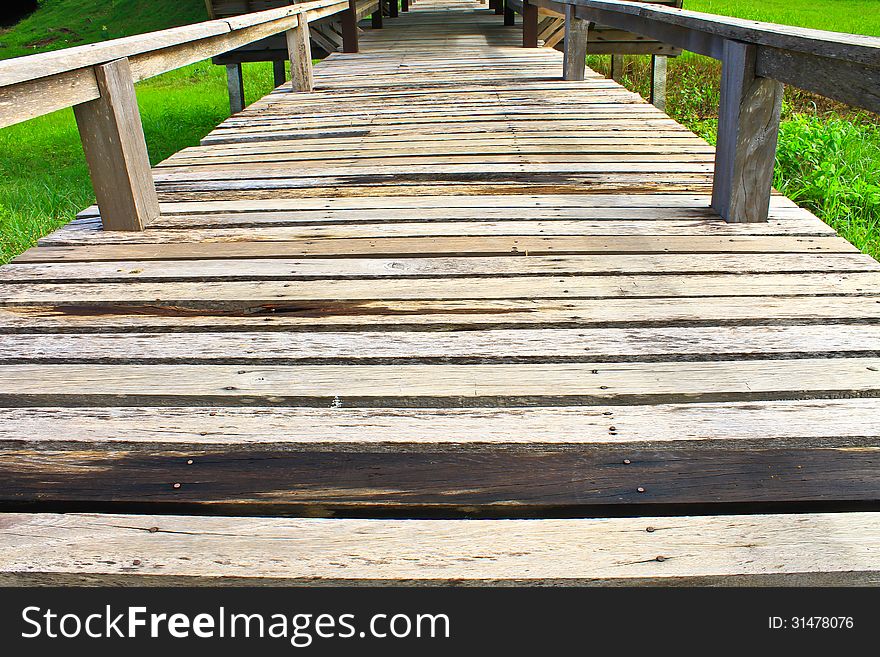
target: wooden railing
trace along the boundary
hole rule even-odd
[[[217,20],[0,62],[0,128],[69,107],[73,107],[103,224],[105,230],[141,230],[160,214],[133,83],[205,59],[278,33],[286,32],[293,90],[304,91],[312,90],[312,63],[307,23],[341,12],[345,52],[357,52],[356,0],[317,0],[281,8]]]
[[[513,24],[513,11],[523,15],[523,46],[537,47],[537,7],[545,7],[566,15],[564,78],[583,79],[589,23],[597,23],[650,37],[693,52],[722,60],[722,75],[712,206],[728,222],[759,222],[767,219],[780,117],[783,83],[875,112],[880,112],[880,39],[720,16],[637,2],[614,0],[506,0],[505,24]]]

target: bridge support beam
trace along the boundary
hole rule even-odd
[[[504,4],[504,26],[511,26],[515,25],[515,12],[513,8],[508,4],[507,0],[503,0]]]
[[[563,67],[563,79],[578,81],[584,80],[585,74],[585,63],[590,22],[586,20],[578,18],[575,14],[576,7],[571,5],[565,5],[565,14],[564,58]]]
[[[273,77],[274,85],[276,88],[282,85],[286,82],[286,69],[284,59],[279,61],[273,61]]]
[[[533,5],[524,0],[522,7],[523,35],[522,46],[526,48],[538,48],[538,9],[536,5]]]
[[[383,26],[383,18],[384,6],[385,0],[379,0],[379,3],[377,7],[371,15],[371,27],[374,29],[381,29]]]
[[[712,206],[728,223],[762,222],[767,220],[780,118],[783,89],[782,82],[756,76],[757,46],[726,39],[723,48],[721,91],[712,199]]]
[[[286,32],[286,39],[289,57],[291,64],[291,82],[293,91],[308,92],[313,91],[313,70],[308,21],[304,14],[299,14],[299,24]]]
[[[349,0],[349,9],[341,13],[341,26],[343,42],[342,52],[346,53],[357,53],[359,49],[358,44],[357,11],[356,0]]]
[[[650,101],[654,106],[663,111],[666,111],[666,92],[667,70],[667,56],[663,55],[651,55],[651,73],[650,96]]]
[[[241,63],[234,63],[230,64],[226,64],[227,86],[230,109],[230,113],[234,114],[243,110],[245,105],[244,100],[244,90],[243,77]]]
[[[625,66],[624,55],[611,54],[611,77],[614,81],[621,82]]]
[[[127,57],[92,67],[100,94],[99,98],[74,106],[74,112],[100,213],[104,230],[117,231],[141,231],[161,214],[152,174],[129,62]]]

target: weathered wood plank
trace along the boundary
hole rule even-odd
[[[660,274],[683,273],[705,274],[714,273],[765,273],[867,272],[880,270],[880,264],[865,254],[641,254],[637,255],[533,256],[526,258],[417,258],[383,259],[379,258],[243,259],[232,262],[218,259],[187,260],[35,263],[14,263],[0,269],[0,282],[69,283],[147,281],[295,280],[345,278],[419,278],[427,276],[465,276],[550,274],[555,275]]]
[[[853,358],[700,362],[519,364],[513,365],[300,365],[296,366],[188,365],[5,365],[0,374],[0,406],[130,405],[134,404],[197,405],[208,403],[235,405],[283,405],[408,406],[477,406],[664,403],[695,401],[798,399],[849,396],[880,396],[880,358]]]
[[[239,332],[168,334],[163,333],[7,335],[0,346],[0,363],[248,363],[252,364],[343,363],[370,363],[390,360],[414,362],[558,362],[676,360],[701,359],[705,360],[781,356],[880,355],[880,326],[872,325],[836,325],[599,329],[534,329],[430,332],[396,332],[390,341],[387,331],[335,332]]]
[[[718,274],[660,275],[550,276],[422,278],[417,285],[404,279],[359,280],[355,279],[302,280],[294,284],[281,281],[161,282],[132,281],[121,283],[10,283],[0,284],[0,305],[46,304],[87,306],[114,303],[141,305],[162,302],[167,304],[202,305],[216,304],[222,308],[224,302],[293,303],[299,301],[440,299],[543,299],[736,296],[868,295],[880,298],[880,271],[835,274],[766,274],[732,275]]]
[[[6,514],[0,522],[0,583],[7,585],[39,584],[68,585],[218,585],[416,584],[673,585],[877,585],[880,521],[876,513],[535,520],[380,520],[198,518],[177,516]]]
[[[701,235],[669,237],[650,235],[612,237],[600,236],[577,237],[573,236],[510,236],[430,237],[377,237],[291,240],[285,241],[218,241],[182,243],[108,244],[34,248],[17,257],[15,262],[95,261],[236,258],[320,257],[332,256],[395,257],[511,256],[552,255],[691,253],[855,253],[857,249],[842,239],[825,237],[751,236],[713,237]]]
[[[387,327],[394,330],[403,327],[451,328],[540,326],[545,327],[616,327],[680,325],[748,325],[868,322],[880,322],[880,304],[875,296],[744,297],[643,298],[636,303],[626,298],[543,300],[539,299],[438,301],[341,301],[281,303],[247,300],[219,307],[199,303],[190,307],[159,301],[148,304],[113,303],[84,305],[38,305],[31,303],[0,308],[0,331],[7,333],[131,332],[156,330],[161,331],[322,329],[329,326],[342,328]]]
[[[669,404],[492,408],[420,408],[198,407],[25,407],[0,409],[0,441],[19,449],[45,443],[49,447],[122,443],[147,446],[160,442],[179,450],[240,447],[286,445],[291,449],[342,450],[376,449],[397,444],[430,445],[436,450],[457,450],[468,445],[616,445],[620,449],[703,443],[718,449],[806,447],[812,445],[871,447],[880,437],[880,424],[864,421],[880,413],[880,398],[848,398],[834,399]]]

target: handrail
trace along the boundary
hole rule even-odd
[[[598,17],[600,12],[608,12],[605,17],[616,14],[632,17],[631,27],[637,21],[642,27],[650,23],[671,25],[720,37],[750,43],[859,62],[880,67],[880,38],[743,19],[635,1],[605,0],[559,0],[560,4],[574,5],[580,8],[576,15],[581,18]]]
[[[595,23],[635,33],[723,61],[712,207],[729,222],[759,222],[767,219],[780,117],[783,82],[851,105],[880,113],[880,38],[796,27],[709,14],[642,2],[615,0],[506,0],[509,11],[517,11],[523,15],[523,46],[536,46],[537,7],[550,9],[566,16],[565,62],[582,62],[586,56],[588,32],[583,26]],[[565,66],[565,79],[583,79],[583,68]],[[570,77],[570,70],[580,77]]]
[[[94,100],[101,97],[93,68],[123,58],[129,58],[132,77],[135,82],[206,59],[241,46],[298,26],[300,16],[311,22],[327,16],[349,10],[349,0],[315,0],[309,2],[128,37],[16,58],[0,62],[0,128],[64,108]]]

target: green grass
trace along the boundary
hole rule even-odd
[[[207,20],[205,5],[201,0],[42,0],[39,9],[10,29],[0,31],[0,58],[14,57],[90,43]]]
[[[880,260],[880,117],[790,87],[786,88],[774,183],[777,189],[815,213],[860,249]],[[687,9],[813,28],[880,36],[880,0],[828,0],[810,3],[792,0],[684,0]],[[667,112],[675,119],[711,142],[715,141],[720,84],[720,62],[690,52],[668,62]],[[648,98],[650,78],[649,57],[625,57],[623,84]],[[589,56],[588,65],[607,76],[610,72],[610,56]]]

